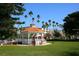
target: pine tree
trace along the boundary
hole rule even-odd
[[[6,3],[6,4],[5,3],[0,4],[0,39],[5,39],[11,37],[13,35],[16,34],[16,31],[14,26],[15,25],[17,20],[19,20],[19,18],[17,17],[16,16],[22,15],[25,10],[23,7],[25,5],[21,3]],[[15,16],[15,17],[14,17]]]

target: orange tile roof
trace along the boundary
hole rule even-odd
[[[22,31],[27,32],[43,32],[45,31],[40,28],[34,27],[28,27],[26,28]]]

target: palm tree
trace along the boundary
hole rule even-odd
[[[33,13],[31,10],[28,14],[30,15],[31,18],[33,14]],[[32,25],[34,22],[35,18],[32,18]]]
[[[44,21],[42,21],[42,24],[44,24]]]
[[[24,17],[27,18],[29,16],[25,15]]]
[[[56,22],[56,28],[58,26],[58,22]]]
[[[42,24],[42,28],[45,29],[46,28],[45,24]]]
[[[51,20],[49,18],[48,23],[49,21],[49,26],[51,26]]]
[[[31,12],[30,10],[29,15],[32,16],[33,14],[32,10]]]
[[[53,24],[55,24],[55,21],[52,21]]]
[[[46,29],[45,28],[45,25],[43,20],[42,22],[42,28]]]
[[[55,21],[52,21],[52,24],[54,30],[55,25]]]
[[[46,22],[45,21],[45,26],[48,31],[49,24]]]
[[[37,20],[38,24],[40,21],[41,20]]]
[[[58,22],[56,22],[56,26],[58,26]]]
[[[51,20],[49,18],[48,22],[51,23]]]
[[[40,19],[40,15],[38,13],[37,18]]]
[[[38,18],[37,22],[39,23],[40,22],[39,18],[40,20],[40,15],[38,13],[37,18]]]
[[[32,24],[34,24],[34,22],[35,18],[32,18]]]

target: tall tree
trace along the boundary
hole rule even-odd
[[[23,24],[25,24],[25,22],[17,21],[16,20],[16,24],[18,24],[18,27]]]
[[[40,21],[41,20],[37,20],[38,24]]]
[[[57,21],[55,25],[56,25],[57,28],[59,25],[59,23]]]
[[[32,18],[32,24],[34,24],[34,22],[35,18]]]
[[[46,21],[45,24],[45,28],[48,30],[49,25]]]
[[[56,21],[52,21],[53,25],[55,22]]]
[[[27,18],[29,16],[25,15],[24,17]]]
[[[56,22],[56,26],[58,26],[58,22]]]
[[[56,37],[61,37],[61,35],[59,31],[58,30],[54,30],[53,36],[54,35]]]
[[[33,14],[33,12],[31,11],[27,14],[31,15],[29,16],[32,17],[32,23],[33,25],[34,23],[34,22],[35,18],[33,17],[32,16]]]
[[[38,13],[37,18],[40,19],[40,15]]]
[[[43,20],[42,22],[42,28],[46,29],[45,28],[45,24]]]
[[[43,23],[42,28],[45,29],[46,27],[45,23],[44,25]]]
[[[44,24],[44,21],[42,21],[42,24]]]
[[[38,13],[37,18],[38,18],[37,22],[39,23],[40,22],[39,18],[40,20],[40,15]]]
[[[50,27],[51,25],[51,20],[50,19],[48,20]]]
[[[78,27],[79,23],[79,11],[75,12],[72,13],[67,15],[64,19],[64,23],[63,27],[66,34],[71,35],[78,35],[79,33],[79,25]]]
[[[52,24],[54,30],[55,25],[55,21],[52,21]]]
[[[51,20],[49,18],[48,22],[51,23]]]
[[[30,10],[29,15],[32,16],[33,14],[32,10],[31,12]]]
[[[7,4],[3,3],[1,4],[0,5],[0,39],[5,39],[10,37],[16,33],[15,30],[12,29],[15,29],[14,25],[16,24],[16,20],[19,20],[19,18],[15,16],[17,16],[22,15],[25,10],[23,7],[25,5],[21,3],[12,3],[14,4],[10,3],[5,3]]]

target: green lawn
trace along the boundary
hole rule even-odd
[[[73,55],[78,55],[79,57],[79,42],[71,42],[57,41],[51,41],[52,44],[51,45],[43,46],[4,46],[0,47],[0,55],[3,56],[7,56],[5,55],[10,56],[17,56],[15,55],[20,56],[57,56],[70,55],[68,56]]]

